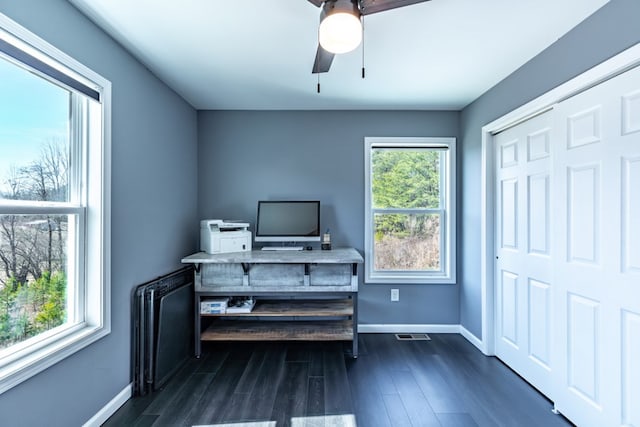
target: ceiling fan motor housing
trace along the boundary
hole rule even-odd
[[[322,47],[329,52],[336,54],[345,53],[354,49],[360,44],[362,37],[362,28],[360,20],[360,12],[358,0],[330,0],[325,2],[322,8],[320,16],[319,41]]]
[[[322,22],[326,16],[336,13],[348,13],[358,17],[360,16],[359,0],[328,0],[324,2],[321,12],[320,18],[320,22]]]

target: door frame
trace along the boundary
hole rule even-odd
[[[495,355],[495,261],[495,192],[494,135],[551,109],[556,104],[626,71],[640,65],[640,42],[529,102],[482,127],[481,177],[481,311],[482,330],[481,328],[480,350],[486,355]]]

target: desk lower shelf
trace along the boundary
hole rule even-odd
[[[352,321],[235,321],[217,320],[201,333],[201,340],[206,341],[293,341],[299,340],[320,341],[349,341],[354,339]]]
[[[258,316],[263,317],[320,317],[343,316],[353,316],[354,312],[353,303],[352,299],[299,300],[265,300],[257,299],[255,307],[248,313],[201,314],[202,317],[254,317]]]

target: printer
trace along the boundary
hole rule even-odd
[[[210,254],[250,251],[252,247],[252,238],[251,233],[248,229],[250,223],[225,221],[218,219],[208,219],[200,221],[200,250]]]

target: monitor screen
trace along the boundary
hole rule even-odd
[[[256,226],[255,240],[265,242],[285,242],[308,241],[320,241],[320,201],[259,201],[258,206]]]

